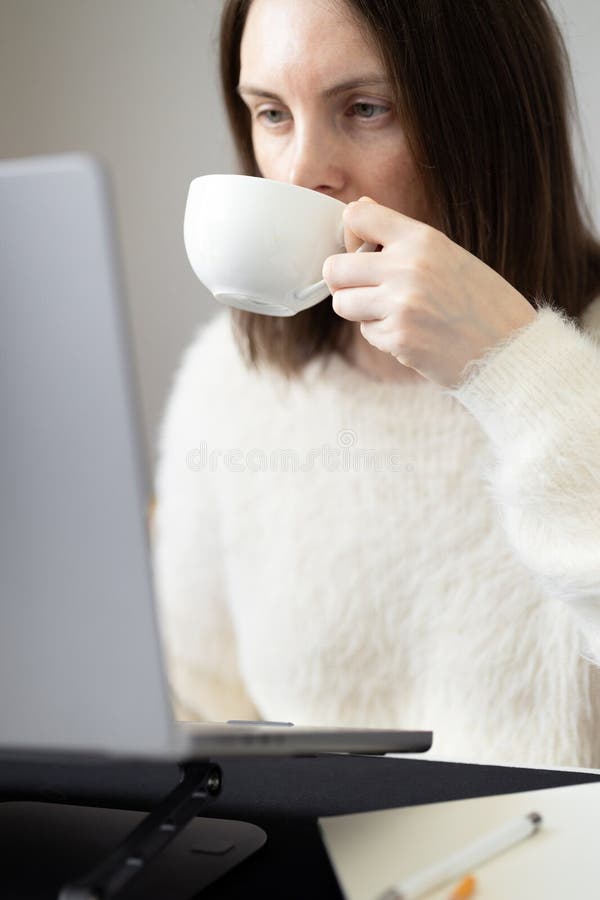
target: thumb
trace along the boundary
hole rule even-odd
[[[351,229],[344,225],[344,241],[347,252],[354,252],[365,242],[358,237]],[[365,202],[376,203],[372,198],[365,196],[361,196],[357,202]]]

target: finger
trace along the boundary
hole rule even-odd
[[[417,227],[423,227],[421,223],[398,212],[371,201],[360,200],[348,204],[343,214],[344,229],[352,233],[353,237],[361,242],[367,242],[385,247],[389,243],[405,238]]]
[[[354,234],[348,226],[344,225],[344,242],[347,252],[350,253],[356,252],[359,248],[364,243],[358,236]]]
[[[354,233],[348,225],[344,224],[344,241],[347,252],[354,252],[358,250],[360,246],[362,246],[364,242]],[[372,203],[376,202],[369,197],[364,196],[360,198],[360,201],[370,202]]]
[[[385,304],[377,289],[372,287],[361,287],[335,291],[332,295],[332,306],[337,315],[349,321],[365,322],[382,319],[386,314]]]
[[[328,257],[323,264],[322,275],[331,291],[347,288],[370,286],[375,288],[380,282],[379,270],[381,265],[380,253],[354,253],[338,254]]]
[[[384,319],[362,321],[360,327],[360,331],[363,337],[373,346],[385,353],[392,355],[397,358],[399,362],[403,362],[398,356],[398,352],[397,343],[392,332],[387,328]]]

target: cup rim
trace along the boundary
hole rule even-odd
[[[299,185],[292,184],[288,182],[265,178],[261,176],[252,176],[243,174],[231,173],[210,173],[193,178],[190,184],[190,188],[194,183],[210,179],[231,179],[238,180],[243,179],[247,181],[257,182],[261,182],[277,186],[277,190],[282,187],[286,190],[292,190],[299,194],[312,196],[316,195],[320,198],[319,202],[324,201],[334,204],[338,207],[345,208],[347,204],[343,201],[324,193]]]

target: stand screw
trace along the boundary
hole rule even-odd
[[[216,768],[212,770],[207,779],[207,789],[210,794],[216,794],[220,791],[222,782],[220,770]]]

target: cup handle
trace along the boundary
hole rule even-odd
[[[298,305],[296,311],[302,311],[324,300],[331,293],[324,279],[305,288],[294,291],[294,298]],[[372,252],[376,249],[376,245],[368,243],[363,243],[355,252],[359,253],[364,252]]]

